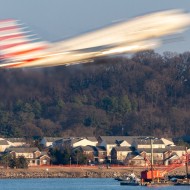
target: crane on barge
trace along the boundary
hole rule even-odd
[[[171,171],[177,168],[184,166],[184,164],[182,163],[176,163],[169,166],[165,169],[163,170],[159,169],[155,169],[154,167],[153,160],[153,142],[158,138],[150,137],[146,137],[146,140],[150,140],[151,150],[151,163],[145,156],[145,161],[148,165],[148,169],[141,172],[141,178],[142,182],[150,182],[154,183],[156,179],[157,182],[161,180],[165,180],[167,174]],[[186,178],[188,178],[188,170],[189,156],[187,152],[187,147],[186,149],[185,158],[186,174]]]

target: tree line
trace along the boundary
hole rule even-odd
[[[176,137],[190,134],[190,109],[189,105],[190,99],[190,52],[179,53],[166,52],[161,55],[150,50],[134,54],[130,58],[125,56],[99,59],[92,63],[78,65],[67,67],[62,66],[49,68],[4,70],[0,70],[0,135],[6,137],[20,137],[63,136],[87,136],[110,135],[150,135]]]

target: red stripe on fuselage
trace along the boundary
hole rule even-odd
[[[13,26],[1,27],[0,25],[0,32],[3,31],[7,31],[17,29],[19,28],[15,26]]]
[[[41,47],[39,47],[26,50],[22,51],[14,52],[15,53],[4,54],[5,59],[6,58],[9,58],[17,56],[26,54],[31,53],[37,51],[44,50],[45,48],[45,46]]]
[[[21,38],[22,37],[23,39],[23,35],[19,34],[13,34],[11,35],[11,34],[6,36],[0,37],[0,41],[5,40],[6,40],[19,37]]]
[[[10,65],[4,66],[4,68],[15,68],[20,67],[26,65],[28,65],[26,64],[34,61],[40,60],[43,58],[34,58],[32,59],[28,59],[23,61],[19,63],[12,64]]]
[[[2,47],[0,44],[0,49],[2,50],[14,47],[21,45],[23,45],[27,43],[25,42],[21,42],[19,43],[15,43],[6,45],[2,45]]]
[[[2,20],[1,19],[0,24],[2,23],[11,22],[15,22],[17,20],[11,19],[4,19],[6,20]]]

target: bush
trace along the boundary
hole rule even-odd
[[[11,158],[8,162],[8,166],[13,169],[14,168],[28,168],[28,163],[27,159],[23,156],[21,156],[17,158]]]

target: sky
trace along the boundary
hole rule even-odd
[[[0,19],[5,19],[9,18],[16,19],[20,20],[20,22],[27,26],[29,30],[36,34],[43,40],[52,42],[62,40],[74,36],[79,35],[85,32],[109,25],[118,21],[127,20],[133,17],[157,11],[172,9],[182,9],[190,13],[190,0],[120,0],[0,0]],[[182,40],[175,42],[166,44],[161,46],[160,48],[156,49],[157,52],[172,51],[182,53],[180,52],[190,51],[190,27],[182,36]]]

